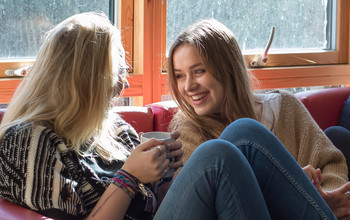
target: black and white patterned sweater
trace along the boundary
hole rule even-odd
[[[13,126],[7,130],[2,140],[0,150],[0,197],[22,206],[33,210],[49,217],[60,219],[81,219],[86,217],[90,213],[105,190],[108,186],[102,181],[98,181],[103,177],[112,177],[117,170],[124,164],[120,161],[115,161],[109,164],[105,164],[96,154],[88,157],[82,157],[67,148],[64,141],[52,130],[46,127],[40,126],[34,126],[30,123]],[[125,146],[133,148],[139,144],[138,136],[135,130],[128,124],[120,119],[117,123],[117,140]],[[141,196],[136,195],[131,204],[127,213],[130,219],[148,219],[148,214],[143,213],[143,209],[142,205],[144,202]]]

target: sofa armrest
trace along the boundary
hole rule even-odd
[[[342,87],[340,88],[332,88],[316,90],[302,92],[294,94],[298,97],[308,110],[314,119],[318,124],[323,131],[328,127],[337,125],[343,107],[345,102],[350,94],[350,87]]]
[[[43,220],[43,219],[47,220],[51,219],[29,209],[19,206],[7,201],[4,199],[0,198],[0,219],[7,220],[24,220],[22,219],[31,220]]]
[[[154,115],[154,131],[168,131],[168,126],[174,115],[178,110],[178,106],[175,102],[171,100],[172,101],[163,101],[147,105],[147,107],[151,107],[153,111]]]

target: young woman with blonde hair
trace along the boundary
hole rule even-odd
[[[90,12],[72,16],[63,21],[47,33],[33,66],[18,88],[6,111],[0,127],[0,197],[53,218],[62,219],[97,218],[110,218],[151,219],[157,207],[157,203],[149,183],[160,181],[169,168],[169,157],[175,157],[176,161],[171,165],[175,169],[182,165],[182,156],[181,143],[175,141],[166,147],[172,151],[166,154],[164,142],[153,139],[137,147],[140,143],[137,133],[133,128],[114,113],[110,103],[113,97],[117,96],[130,85],[126,79],[127,65],[119,31],[104,14]],[[140,187],[148,190],[141,195]],[[178,133],[174,132],[172,138],[177,139]],[[168,187],[165,183],[161,188]]]
[[[213,219],[267,219],[289,217],[282,212],[278,216],[270,214],[256,177],[261,175],[268,177],[267,173],[281,166],[269,162],[271,158],[281,158],[286,170],[297,170],[295,176],[305,175],[302,170],[295,169],[296,163],[273,135],[263,127],[248,120],[237,120],[222,133],[221,139],[208,141],[197,148],[174,182],[164,176],[170,167],[176,169],[182,166],[182,143],[176,140],[180,134],[176,131],[172,133],[173,142],[169,143],[153,139],[139,145],[139,140],[134,129],[113,113],[110,104],[112,97],[117,96],[128,84],[125,75],[125,67],[124,52],[117,28],[111,24],[105,15],[93,13],[83,13],[68,18],[49,32],[32,69],[18,89],[6,112],[1,128],[0,167],[0,196],[12,202],[56,219]],[[305,218],[314,219],[318,217],[335,219],[331,211],[311,184],[304,183],[309,179],[305,176],[298,189],[307,189],[311,196],[302,212]],[[253,161],[248,159],[232,144],[248,135],[246,129],[253,130],[257,137],[250,141],[260,148],[270,149],[270,157],[256,151],[255,157],[264,165],[257,174],[253,172],[258,164],[249,164]],[[275,195],[286,194],[290,189],[289,184],[282,185],[278,194],[267,189],[268,199],[280,204],[279,198]],[[297,196],[289,198],[294,208],[294,201],[301,199]],[[162,198],[167,193],[159,207],[158,196]],[[175,163],[170,163],[168,158],[175,157]],[[156,188],[152,188],[152,183],[158,184]],[[242,172],[237,179],[237,172]],[[230,135],[233,131],[237,136]]]
[[[180,110],[171,123],[171,130],[181,130],[181,135],[179,139],[183,145],[185,162],[200,144],[212,139],[219,138],[226,127],[236,120],[243,118],[250,118],[258,121],[274,134],[302,167],[319,192],[331,208],[337,217],[349,215],[350,205],[348,194],[350,185],[347,181],[347,169],[344,157],[340,151],[333,146],[299,100],[290,93],[283,91],[276,91],[264,94],[255,93],[252,89],[251,82],[257,83],[253,76],[248,72],[244,59],[238,44],[232,32],[225,26],[214,19],[200,20],[187,28],[176,37],[169,51],[168,64],[168,73],[170,90]],[[274,206],[268,206],[270,210],[286,210],[283,202]],[[253,138],[255,134],[247,130]],[[290,196],[288,192],[285,196]]]

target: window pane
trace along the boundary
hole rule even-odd
[[[52,28],[61,21],[74,14],[83,12],[92,11],[104,12],[109,17],[109,0],[58,0],[54,1],[34,0],[2,0],[0,3],[0,30],[3,30],[0,36],[0,59],[27,58],[32,58],[36,55],[41,44],[44,33]]]
[[[269,38],[272,26],[276,27],[274,38],[270,51],[277,50],[289,51],[296,50],[318,50],[331,49],[329,40],[331,35],[331,8],[329,5],[334,0],[230,0],[188,0],[184,1],[174,0],[167,0],[167,52],[172,41],[181,30],[199,19],[208,18],[214,18],[225,24],[228,28],[232,30],[238,40],[241,49],[245,52],[259,51],[264,50]]]

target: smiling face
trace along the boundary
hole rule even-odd
[[[195,112],[199,115],[209,115],[213,114],[222,113],[221,109],[223,102],[224,92],[223,87],[206,69],[201,58],[194,47],[190,45],[181,45],[174,51],[173,60],[175,78],[177,82],[177,88],[181,96],[194,108]]]

